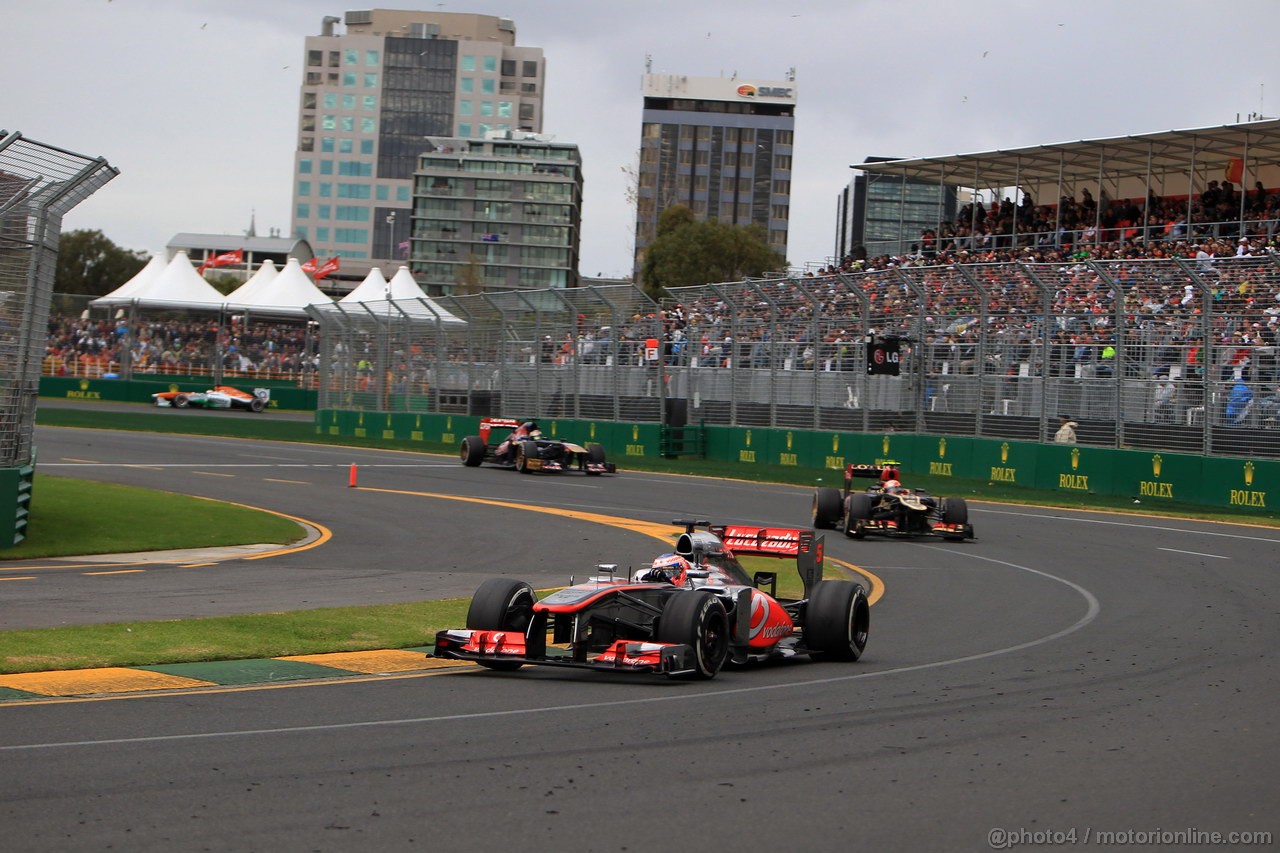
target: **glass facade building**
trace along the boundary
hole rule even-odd
[[[306,37],[294,171],[292,236],[308,240],[319,257],[341,257],[344,278],[362,279],[371,267],[403,263],[409,256],[414,178],[420,156],[433,136],[482,138],[489,133],[541,131],[545,64],[541,49],[515,46],[515,23],[505,18],[467,14],[377,10],[347,11],[341,22],[346,32],[337,34],[338,18],[324,18],[322,35]]]
[[[418,283],[431,295],[458,295],[491,291],[577,287],[583,178],[578,146],[534,134],[497,132],[490,139],[430,138],[431,150],[420,154],[414,181],[410,266]]]

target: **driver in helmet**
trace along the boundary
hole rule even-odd
[[[680,586],[686,583],[691,566],[685,558],[673,553],[658,556],[652,563],[650,567],[642,569],[636,573],[635,580],[639,582],[665,582]]]
[[[903,488],[899,480],[892,478],[883,482],[880,491],[880,497],[872,508],[871,519],[889,529],[897,529],[897,524],[896,516],[899,505],[896,496],[908,494],[907,490]]]
[[[518,443],[525,440],[540,438],[542,434],[538,427],[536,421],[531,420],[522,423],[499,445],[495,452],[498,457],[505,458],[514,453]]]

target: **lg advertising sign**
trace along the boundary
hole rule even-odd
[[[867,344],[867,375],[885,375],[898,376],[900,371],[900,356],[899,347],[900,339],[896,337],[869,338]]]

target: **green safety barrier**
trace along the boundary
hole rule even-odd
[[[135,378],[130,380],[119,379],[54,377],[45,376],[40,379],[39,396],[84,401],[152,403],[152,394],[171,390],[193,392],[202,392],[210,389],[213,385],[207,377],[172,376]],[[228,378],[225,383],[247,391],[257,387],[269,388],[271,392],[269,409],[316,411],[318,394],[315,390],[298,388],[294,385],[279,382],[242,380]]]
[[[1000,485],[1055,490],[1076,495],[1128,496],[1144,502],[1194,504],[1267,513],[1280,505],[1280,461],[1198,456],[1180,453],[1125,450],[970,437],[898,433],[877,434],[750,427],[700,426],[706,459],[739,464],[747,477],[752,467],[764,465],[842,471],[847,464],[897,464],[905,476],[916,475],[984,481]],[[317,413],[316,432],[336,436],[375,437],[456,445],[467,435],[479,434],[480,416],[326,410]],[[549,436],[584,444],[598,443],[604,446],[609,460],[625,470],[627,458],[661,459],[665,450],[662,425],[541,418],[538,426]]]
[[[13,547],[21,543],[25,538],[30,513],[34,476],[34,466],[29,464],[17,467],[0,469],[0,505],[11,507],[13,523],[11,527],[7,522],[0,524],[0,549]]]

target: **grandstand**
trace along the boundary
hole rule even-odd
[[[1280,458],[1280,371],[1275,344],[1280,325],[1280,259],[1275,253],[1280,157],[1280,122],[1268,122],[859,166],[876,170],[982,188],[989,202],[974,201],[925,241],[766,279],[675,288],[658,304],[633,285],[448,297],[440,305],[465,322],[446,325],[393,310],[355,318],[312,313],[320,329],[221,328],[153,317],[137,330],[73,315],[53,324],[47,366],[67,375],[122,366],[150,374],[199,373],[202,364],[233,377],[289,380],[318,390],[321,409],[564,418],[861,432],[909,432],[1041,442],[1049,440],[1061,413],[1076,418],[1081,445]],[[867,345],[885,337],[901,342],[901,372],[895,376],[867,375]],[[1006,187],[1018,187],[1008,204],[1000,197]]]

